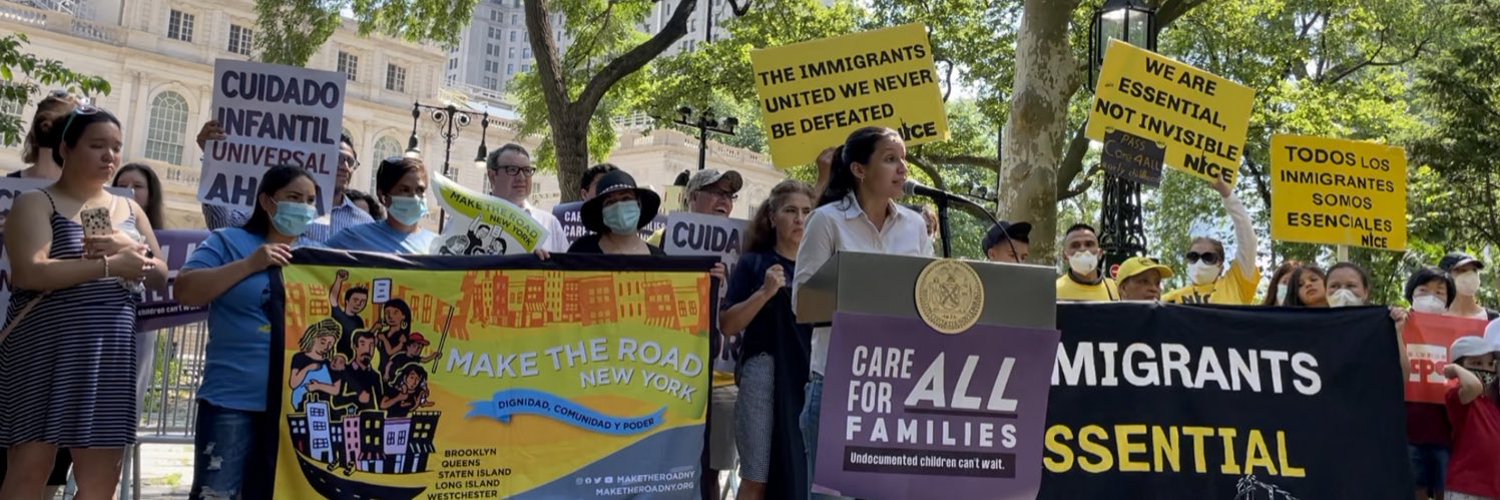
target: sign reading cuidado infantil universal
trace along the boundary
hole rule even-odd
[[[1281,241],[1344,245],[1400,251],[1407,248],[1407,159],[1403,149],[1374,143],[1317,137],[1276,135],[1271,140],[1272,170],[1272,238]]]
[[[898,130],[908,146],[946,139],[948,134],[946,116],[926,27],[918,23],[752,51],[751,57],[764,125],[770,135],[773,163],[780,168],[811,163],[826,146],[843,143],[850,132],[867,126],[882,126]]]
[[[1232,186],[1237,181],[1255,90],[1232,81],[1118,40],[1111,40],[1096,87],[1096,96],[1090,113],[1086,134],[1091,140],[1104,141],[1107,130],[1118,130],[1165,144],[1167,165],[1209,181],[1220,180]]]
[[[839,312],[834,317],[820,417],[815,483],[844,495],[870,499],[928,498],[937,490],[952,498],[1032,499],[1037,493],[1042,473],[1040,459],[1050,376],[1058,342],[1058,331],[977,324],[956,335],[941,333],[918,319]]]
[[[300,166],[312,175],[319,189],[318,207],[321,214],[329,211],[340,156],[339,149],[347,76],[343,73],[219,58],[216,62],[211,116],[223,127],[227,139],[207,143],[198,199],[207,204],[252,209],[255,202],[258,183],[267,168],[282,165]]]
[[[536,498],[697,498],[709,386],[710,271],[716,259],[614,257],[603,267],[598,259],[558,254],[545,263],[531,259],[480,259],[433,256],[393,257],[304,249],[274,278],[271,317],[285,319],[273,323],[273,400],[280,434],[275,455],[275,492],[287,498],[379,498],[383,499]],[[328,296],[341,271],[348,273],[340,286],[363,286],[388,279],[392,296],[356,310],[341,310],[364,325],[345,332],[331,313]],[[341,336],[349,336],[351,357],[338,352]]]
[[[435,196],[450,218],[445,224],[443,233],[433,242],[430,254],[456,256],[522,254],[532,252],[547,238],[564,236],[551,235],[522,208],[502,199],[476,192],[448,179],[439,172],[433,171],[430,176]]]
[[[1039,498],[1065,500],[1085,498],[1134,499],[1407,499],[1411,490],[1399,356],[1388,309],[1380,306],[1315,311],[1200,307],[1130,303],[1064,303],[1057,306],[1057,325],[1062,333],[1049,399],[1043,465],[1047,471]]]

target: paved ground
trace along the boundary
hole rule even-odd
[[[144,444],[141,449],[141,499],[187,499],[192,477],[192,447],[188,445]]]

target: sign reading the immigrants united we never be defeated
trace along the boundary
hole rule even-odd
[[[811,163],[824,148],[843,143],[851,131],[870,126],[883,126],[899,131],[908,147],[948,138],[946,115],[926,27],[918,23],[900,26],[752,51],[751,56],[757,92],[775,166],[784,167]]]
[[[273,323],[272,396],[279,429],[274,471],[278,498],[470,499],[475,498],[632,498],[697,499],[711,365],[709,352],[711,269],[717,259],[554,255],[545,263],[530,256],[496,257],[388,256],[300,248],[273,284]]]
[[[1094,102],[1090,112],[1086,136],[1093,141],[1104,141],[1108,130],[1119,130],[1165,144],[1167,165],[1208,181],[1221,180],[1232,186],[1237,181],[1255,90],[1232,81],[1118,40],[1112,40],[1100,70]]]

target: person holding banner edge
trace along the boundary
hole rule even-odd
[[[421,160],[397,156],[383,160],[377,169],[376,180],[377,195],[389,209],[385,220],[350,227],[329,240],[328,247],[336,249],[404,254],[426,254],[438,235],[418,225],[428,213],[427,194],[429,180],[428,171]]]
[[[797,257],[798,264],[794,279],[792,303],[796,304],[798,288],[838,251],[853,251],[930,257],[935,253],[926,240],[926,224],[920,215],[894,202],[904,194],[903,188],[908,172],[905,144],[898,132],[889,128],[867,127],[852,132],[843,145],[833,152],[828,186],[820,195],[817,208],[807,222],[804,238]],[[801,419],[801,425],[809,465],[809,482],[813,483],[824,369],[826,365],[831,329],[828,325],[814,325],[810,363],[810,378]]]
[[[271,344],[268,335],[271,323],[263,307],[270,292],[269,268],[288,265],[292,250],[315,215],[316,185],[310,174],[295,166],[278,166],[267,170],[259,183],[255,210],[243,227],[216,229],[191,255],[177,277],[175,293],[182,305],[209,307],[209,338],[195,424],[194,469],[191,498],[269,498],[271,464],[250,462],[251,457],[273,458],[271,453],[252,449],[273,444],[275,438],[261,433],[275,428],[272,413],[266,411]]]
[[[1444,497],[1452,440],[1452,429],[1444,405],[1429,403],[1406,402],[1408,449],[1412,475],[1415,483],[1415,497],[1440,499]],[[1436,268],[1424,267],[1414,272],[1408,279],[1404,288],[1404,297],[1412,306],[1412,312],[1445,315],[1456,294],[1456,286],[1447,274]]]
[[[1235,260],[1227,262],[1223,243],[1216,239],[1205,237],[1196,238],[1185,256],[1188,267],[1187,273],[1191,282],[1186,286],[1168,293],[1163,298],[1163,302],[1193,304],[1251,305],[1254,300],[1261,276],[1256,260],[1258,244],[1252,221],[1245,206],[1234,194],[1231,187],[1222,181],[1215,181],[1213,187],[1223,198],[1226,210],[1233,223],[1237,245],[1237,254]]]

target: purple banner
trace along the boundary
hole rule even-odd
[[[918,319],[846,313],[835,314],[821,405],[815,482],[819,489],[864,499],[931,497],[935,491],[952,498],[1033,499],[1038,493],[1042,472],[1041,456],[1048,392],[1060,334],[1054,330],[977,325],[960,335],[939,334]]]
[[[207,316],[207,308],[188,307],[178,304],[173,295],[173,285],[177,274],[195,248],[207,238],[210,233],[206,230],[196,229],[194,230],[157,230],[155,234],[169,268],[169,284],[166,290],[159,292],[148,289],[144,292],[138,308],[138,331],[150,331],[184,325],[204,320]]]

